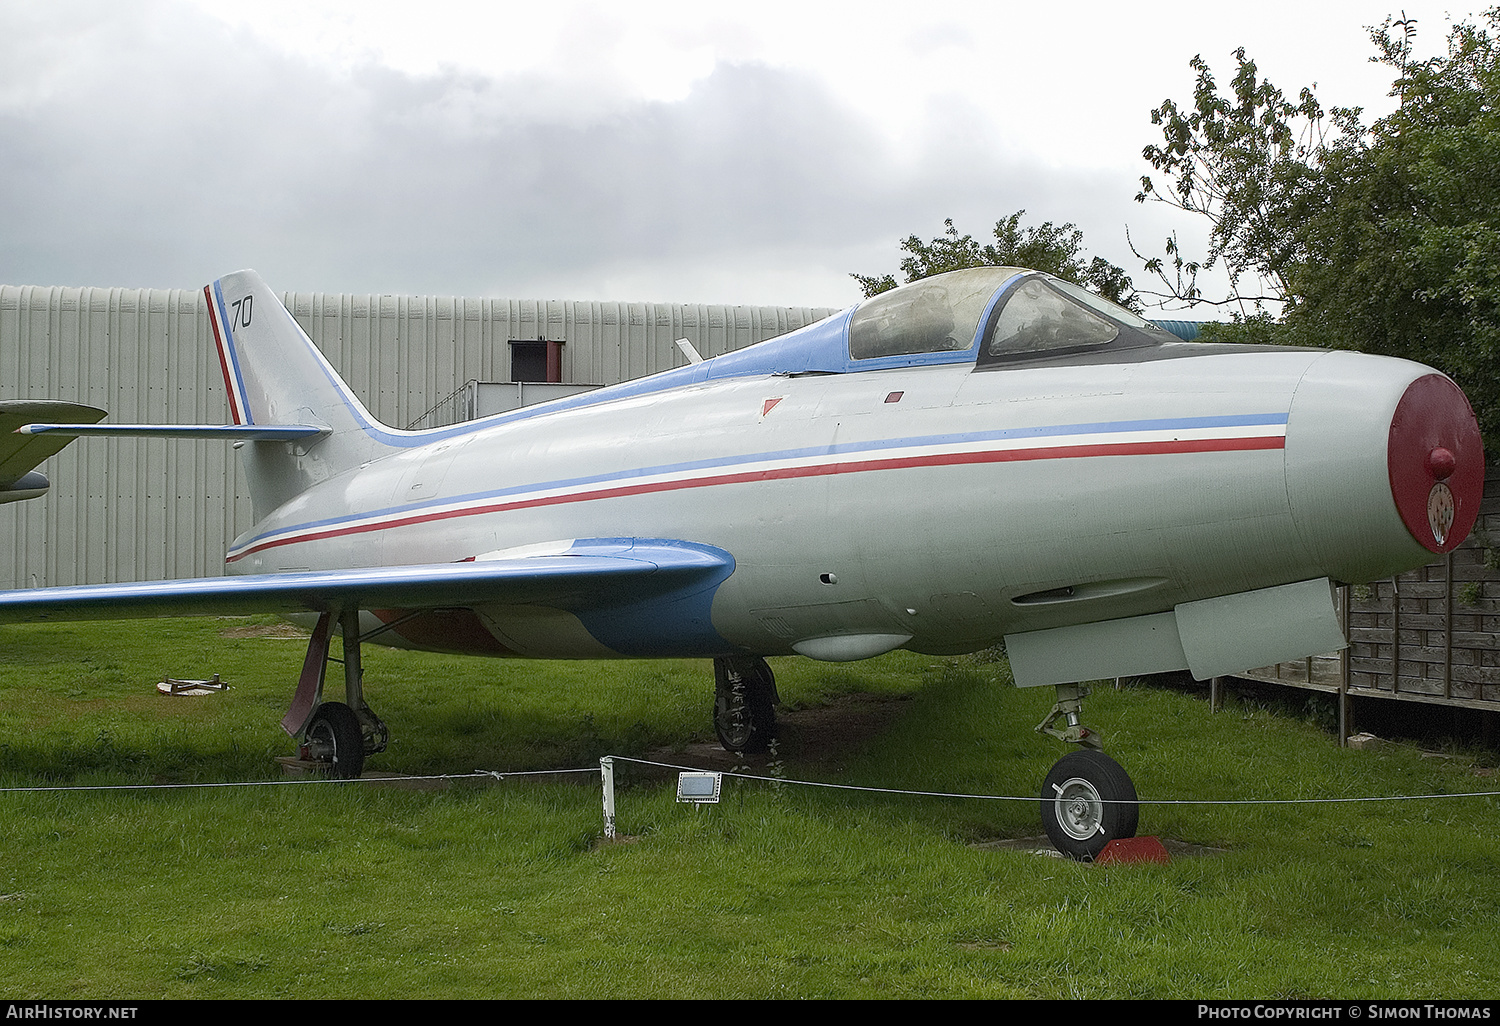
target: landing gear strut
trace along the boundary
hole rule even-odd
[[[1088,748],[1102,751],[1102,739],[1098,733],[1084,726],[1081,721],[1082,711],[1082,700],[1091,692],[1084,684],[1058,684],[1056,688],[1057,700],[1048,715],[1035,729],[1039,732],[1048,734],[1064,742],[1076,743]],[[1063,725],[1057,726],[1059,719]]]
[[[1061,684],[1057,686],[1057,702],[1036,730],[1082,746],[1057,761],[1044,780],[1040,797],[1040,811],[1047,835],[1060,852],[1076,860],[1093,861],[1110,841],[1135,836],[1138,824],[1137,794],[1127,772],[1104,752],[1099,734],[1081,724],[1082,700],[1089,692],[1082,684]]]
[[[775,687],[774,675],[763,657],[734,656],[715,658],[715,683],[714,727],[721,745],[730,752],[756,753],[766,751],[775,735],[775,705],[779,700]]]
[[[335,613],[321,613],[310,641],[297,691],[291,708],[281,722],[288,734],[302,739],[301,754],[303,758],[325,764],[329,775],[343,780],[360,777],[366,755],[386,750],[389,730],[364,700],[362,690],[362,665],[360,655],[359,610],[342,610],[337,614],[343,639],[346,703],[322,702],[322,692],[329,655],[331,630]]]

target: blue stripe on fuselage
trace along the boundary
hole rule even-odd
[[[1032,427],[834,444],[788,450],[717,457],[495,489],[309,521],[268,531],[234,544],[235,550],[300,531],[323,529],[379,517],[411,514],[427,509],[470,503],[541,491],[589,486],[667,474],[691,472],[760,462],[787,461],[859,452],[870,452],[911,447],[1026,438],[1043,438],[1081,434],[1223,427],[1242,427],[1287,424],[1287,413],[1264,413],[1186,418],[1165,418]]]

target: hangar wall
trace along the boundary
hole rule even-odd
[[[832,308],[556,301],[290,292],[281,297],[296,319],[377,417],[402,428],[470,380],[510,380],[510,341],[562,340],[562,381],[606,385],[685,364],[674,340],[685,337],[707,358],[787,332],[835,312]],[[252,524],[244,480],[229,445],[220,441],[80,439],[39,468],[53,484],[46,497],[0,505],[0,589],[219,575],[228,543]],[[202,290],[0,286],[0,399],[63,399],[106,409],[112,423],[228,423],[227,405]]]

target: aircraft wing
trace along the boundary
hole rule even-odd
[[[0,591],[0,623],[298,612],[382,608],[417,609],[463,608],[491,603],[544,605],[567,609],[597,609],[633,605],[714,587],[733,571],[734,559],[723,549],[688,542],[648,539],[600,539],[574,542],[558,551],[447,563]]]
[[[43,495],[49,486],[46,477],[34,471],[36,467],[66,446],[72,437],[62,433],[49,437],[16,433],[24,426],[42,419],[64,422],[69,426],[91,425],[105,417],[105,411],[79,404],[60,401],[0,400],[0,503],[23,500]]]

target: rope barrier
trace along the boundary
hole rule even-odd
[[[490,779],[503,780],[510,777],[541,776],[584,773],[597,774],[599,770],[595,767],[530,771],[508,771],[478,770],[462,774],[449,774],[382,776],[346,779],[321,777],[315,778],[257,781],[197,782],[162,784],[69,785],[15,787],[0,787],[0,793],[55,792],[66,791],[161,790],[205,788],[280,787],[285,786],[373,784],[396,782],[401,783],[436,780]]]
[[[346,779],[316,778],[261,781],[94,785],[55,785],[0,788],[0,794],[89,791],[156,790],[324,785],[478,779],[504,780],[508,778],[600,773],[598,766],[530,771],[476,770],[468,773]],[[688,772],[718,772],[726,777],[763,782],[775,785],[791,785],[860,792],[923,797],[1029,802],[1039,801],[1036,795],[1023,796],[919,790],[834,783],[729,771],[709,770],[699,767],[621,756],[610,756],[614,761]],[[1276,799],[1137,799],[1135,804],[1160,806],[1219,805],[1227,806],[1366,803],[1461,798],[1500,797],[1500,791],[1481,791],[1401,795]]]
[[[1500,797],[1500,791],[1484,791],[1412,795],[1399,795],[1364,797],[1276,799],[1139,799],[1133,804],[1144,805],[1252,805],[1323,804],[1414,800],[1444,798]],[[1038,796],[1017,796],[913,790],[852,785],[763,776],[729,771],[711,771],[721,773],[725,776],[773,783],[914,796],[1006,801],[1037,802]],[[702,768],[617,756],[613,760],[694,772],[705,772]],[[1131,804],[1127,801],[1099,799],[1104,803]]]

